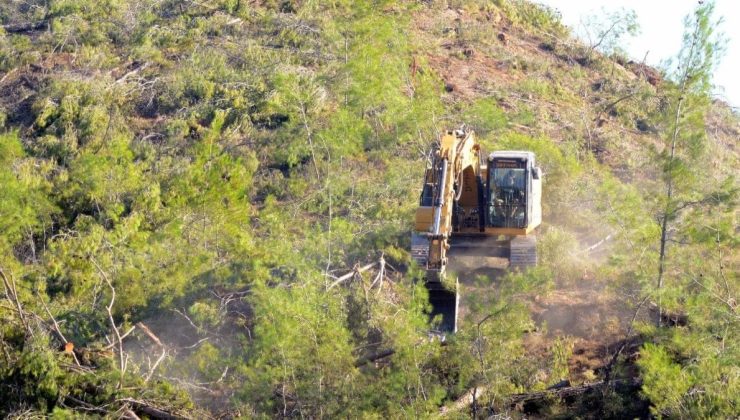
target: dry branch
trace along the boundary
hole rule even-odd
[[[145,379],[145,383],[149,381],[153,375],[156,369],[159,365],[164,359],[166,355],[166,348],[159,338],[144,324],[141,322],[135,324],[155,343],[161,348],[161,353],[159,357],[151,367]]]
[[[55,318],[52,314],[42,297],[37,292],[37,298],[41,303],[47,314],[51,318],[54,328],[54,330],[62,342],[65,346],[65,352],[71,355],[75,362],[77,366],[81,366],[79,361],[76,355],[73,350],[73,343],[70,343],[63,334]]]
[[[594,250],[599,247],[603,244],[611,239],[612,235],[611,233],[604,238],[592,245],[581,251],[580,250],[580,254],[588,253]]]
[[[326,289],[329,290],[336,286],[342,282],[347,280],[351,278],[356,274],[361,273],[368,270],[378,263],[372,263],[359,268],[354,268],[351,272],[344,275],[338,278]]]
[[[121,335],[121,339],[123,339],[127,337],[129,335],[135,330],[136,326],[132,326],[130,329],[123,334]],[[104,350],[109,350],[113,348],[117,343],[114,342],[101,349]]]
[[[141,65],[128,72],[119,78],[113,83],[118,84],[125,82],[129,77],[130,77],[137,74],[147,68],[152,63],[146,62]]]
[[[354,266],[352,271],[338,278],[331,275],[327,275],[336,280],[326,288],[329,290],[343,282],[352,278],[356,275],[369,270],[378,264],[378,272],[374,278],[369,288],[372,288],[379,283],[379,287],[378,294],[382,288],[384,278],[386,278],[386,267],[392,268],[386,261],[382,253],[378,261],[378,262],[368,264],[362,267]]]
[[[164,359],[166,355],[166,349],[163,345],[161,348],[162,351],[159,357],[151,367],[147,375],[143,381],[148,382],[151,378],[159,365]]]
[[[23,309],[17,294],[17,289],[14,277],[11,273],[9,279],[6,275],[4,271],[0,267],[0,276],[2,276],[6,296],[11,302],[15,307],[18,313],[19,318],[25,329],[29,334],[34,334],[30,328],[24,315]]]
[[[126,368],[126,361],[123,350],[122,337],[118,328],[115,323],[112,313],[112,309],[115,302],[116,295],[116,291],[107,275],[102,269],[95,259],[91,257],[91,261],[95,266],[100,274],[111,290],[111,297],[109,305],[106,307],[110,324],[113,330],[117,340],[119,353],[119,364],[120,370],[119,389],[122,384]]]
[[[184,311],[185,310],[181,311],[175,308],[172,309],[172,311],[180,315],[187,320],[190,325],[197,331],[195,332],[200,332],[201,329],[196,325],[194,323],[184,312]]]
[[[643,305],[648,301],[649,296],[645,296],[636,307],[630,322],[625,338],[620,346],[617,351],[613,354],[611,359],[605,368],[604,382],[609,383],[611,379],[611,374],[614,366],[615,366],[619,356],[624,350],[630,341],[635,322]]]
[[[146,325],[141,322],[139,322],[135,325],[137,326],[153,341],[159,346],[163,346],[162,342],[160,340]]]
[[[481,397],[487,388],[485,387],[476,387],[469,390],[463,396],[459,398],[450,406],[443,406],[440,410],[440,414],[446,414],[452,412],[458,412],[463,410],[472,404]]]
[[[42,305],[45,311],[52,321],[54,328],[54,330],[63,344],[67,344],[68,341],[61,331],[58,323],[50,311],[48,307],[39,293],[36,293],[39,301]]]
[[[133,412],[133,411],[129,409],[125,409],[121,414],[121,419],[132,420],[140,420],[140,417]]]
[[[641,386],[642,382],[640,378],[629,378],[631,379],[613,380],[610,382],[602,381],[575,386],[553,387],[543,391],[528,393],[514,394],[508,397],[507,402],[510,407],[519,406],[526,404],[540,402],[546,402],[555,398],[572,398],[593,391],[602,391],[608,386],[619,389],[628,389],[633,390]],[[442,415],[453,412],[459,412],[467,408],[485,392],[486,387],[476,387],[469,390],[461,397],[450,406],[443,407],[440,411]]]
[[[70,395],[65,395],[63,404],[71,408],[84,410],[84,411],[102,414],[104,415],[109,414],[107,410],[101,407],[95,406],[83,400],[74,397]]]

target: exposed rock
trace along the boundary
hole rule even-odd
[[[633,61],[629,61],[626,67],[639,77],[643,77],[652,85],[657,87],[662,83],[663,77],[661,73],[655,68],[650,66],[643,63],[638,63]]]

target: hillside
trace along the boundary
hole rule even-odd
[[[327,2],[211,0],[32,0],[0,3],[0,268],[5,292],[0,307],[0,414],[11,418],[88,416],[122,418],[345,417],[484,417],[498,415],[527,418],[726,417],[738,415],[740,380],[736,179],[740,115],[708,93],[715,46],[710,2],[699,7],[682,56],[688,70],[670,74],[575,41],[552,10],[525,1]],[[538,232],[539,267],[520,273],[499,269],[462,275],[464,315],[460,332],[442,344],[428,335],[426,290],[407,250],[428,150],[442,131],[464,125],[474,130],[487,150],[532,149],[544,171],[544,224]],[[542,391],[567,382],[564,393]]]

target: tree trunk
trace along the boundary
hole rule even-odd
[[[32,23],[18,24],[14,24],[4,25],[3,28],[5,32],[13,34],[20,34],[37,31],[48,29],[49,25],[48,19],[43,21]]]
[[[632,378],[621,380],[613,380],[609,383],[602,381],[593,383],[554,389],[549,389],[544,391],[512,395],[509,399],[511,407],[520,404],[531,403],[550,399],[554,397],[561,398],[566,398],[578,396],[590,391],[594,391],[603,389],[608,385],[618,388],[634,389],[642,385],[642,381],[638,378]]]
[[[674,216],[673,195],[673,184],[674,178],[673,169],[678,138],[680,119],[687,89],[687,85],[690,76],[689,72],[697,41],[699,29],[699,25],[697,25],[692,41],[687,60],[684,64],[684,69],[678,94],[679,94],[678,101],[674,118],[674,124],[671,139],[671,148],[666,173],[667,177],[666,182],[666,201],[663,213],[661,219],[661,235],[657,285],[658,293],[657,299],[658,309],[658,316],[657,325],[659,328],[662,324],[662,299],[661,294],[663,286],[665,269],[666,247],[668,237],[667,232],[669,227],[668,220]]]

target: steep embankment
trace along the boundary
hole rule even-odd
[[[565,192],[545,185],[545,236],[555,232],[572,237],[566,248],[558,253],[566,259],[545,261],[551,265],[574,263],[582,272],[556,277],[553,289],[545,295],[535,295],[530,306],[535,323],[548,332],[530,334],[526,341],[533,355],[549,355],[549,350],[567,340],[572,354],[568,363],[571,377],[577,381],[594,379],[596,373],[605,367],[627,339],[635,309],[610,274],[601,271],[612,253],[612,244],[620,230],[634,227],[604,223],[611,209],[597,208],[606,205],[600,185],[612,174],[622,182],[642,190],[642,184],[652,184],[659,171],[652,160],[667,133],[659,130],[655,117],[666,104],[663,75],[656,69],[616,56],[607,59],[601,53],[570,38],[555,35],[563,28],[517,25],[523,14],[506,14],[502,9],[482,10],[460,7],[442,11],[422,10],[414,15],[415,33],[423,46],[414,61],[414,71],[420,71],[427,67],[439,74],[445,85],[444,102],[452,107],[464,107],[492,100],[506,115],[506,125],[511,131],[553,142],[561,149],[574,154],[586,171],[571,177]],[[707,117],[709,159],[705,171],[717,182],[732,174],[739,164],[735,143],[739,135],[737,117],[725,103],[715,101]],[[495,114],[480,112],[486,108],[474,106],[464,122],[485,132]],[[482,287],[469,279],[462,287],[472,294],[495,293],[495,287]],[[501,273],[493,261],[487,277],[500,279]],[[507,143],[493,135],[488,144],[495,149]],[[647,321],[656,317],[648,311],[642,311],[635,319]],[[564,169],[549,167],[545,172],[556,173]],[[586,164],[592,156],[597,160]]]
[[[576,410],[588,417],[620,417],[645,412],[648,402],[658,414],[722,416],[733,408],[723,390],[737,387],[736,280],[730,273],[736,262],[731,176],[737,172],[738,116],[721,103],[711,103],[700,89],[690,92],[685,121],[691,124],[691,157],[713,180],[712,188],[700,188],[681,171],[679,204],[662,201],[666,146],[677,87],[652,68],[605,56],[573,40],[551,11],[524,1],[396,2],[281,2],[134,0],[130,1],[54,0],[0,3],[0,264],[5,293],[0,309],[0,414],[10,416],[55,415],[280,417],[430,417],[467,394],[477,398],[459,407],[479,416],[502,413],[518,416],[526,409],[547,416]],[[542,266],[527,273],[498,273],[468,283],[467,325],[443,346],[427,337],[426,295],[406,249],[427,151],[440,132],[463,123],[474,129],[487,149],[532,149],[545,172],[544,223],[538,238]],[[534,409],[511,395],[540,391],[567,378],[575,383],[614,378],[646,382],[637,405],[634,391],[607,387],[581,400],[550,401]],[[615,356],[636,311],[656,300],[691,324],[671,328],[637,322],[621,357]],[[669,211],[672,245],[663,292],[653,290],[661,236],[655,219]],[[640,341],[640,365],[633,364]]]

